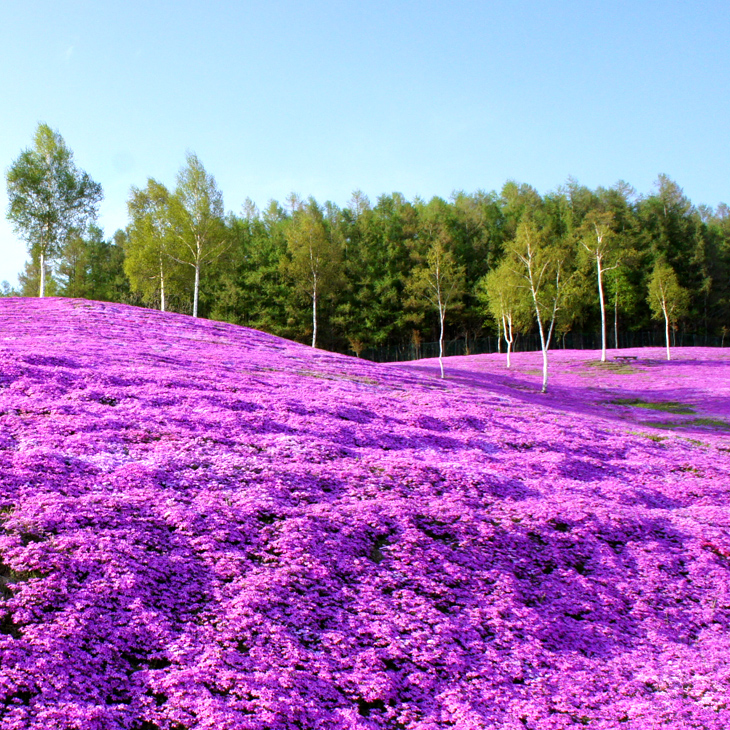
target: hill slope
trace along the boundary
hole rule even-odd
[[[404,730],[503,728],[726,728],[730,723],[730,535],[728,439],[710,424],[706,437],[672,431],[639,433],[620,418],[624,404],[602,407],[598,398],[543,401],[485,369],[486,358],[458,362],[459,376],[444,383],[411,367],[381,366],[312,349],[239,327],[115,305],[74,300],[9,300],[0,301],[0,730],[37,728],[224,729],[390,728]],[[728,358],[705,356],[713,388],[728,386]],[[658,363],[637,371],[647,384],[667,375]],[[596,368],[590,389],[612,376]]]

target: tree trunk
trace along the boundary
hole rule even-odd
[[[40,256],[40,288],[39,297],[42,298],[45,296],[45,257],[43,251],[41,251]]]
[[[194,298],[193,307],[193,317],[197,319],[198,313],[198,308],[199,286],[199,263],[196,263],[195,268]]]
[[[547,347],[544,340],[544,337],[541,326],[540,330],[542,350],[543,366],[543,377],[541,393],[547,393],[548,373],[548,358]]]
[[[667,360],[670,361],[670,326],[668,314],[666,307],[664,307],[663,311],[665,319],[665,330],[666,348]]]
[[[312,300],[313,304],[312,311],[313,335],[312,338],[312,347],[315,348],[316,347],[317,327],[317,292],[316,287],[313,291]]]
[[[536,307],[536,316],[540,337],[543,362],[543,370],[542,393],[546,393],[547,389],[548,375],[548,367],[547,344],[545,338],[544,327],[537,302],[537,298],[533,292],[533,297]]]
[[[160,312],[166,312],[164,277],[164,271],[161,258],[160,261]]]
[[[441,304],[439,304],[440,327],[439,350],[440,378],[444,379],[443,352],[444,332],[444,328],[445,310]]]
[[[532,286],[531,288],[540,338],[543,361],[543,370],[542,393],[547,393],[548,373],[548,367],[547,344],[545,339],[544,326],[542,319],[535,289]]]
[[[602,347],[601,354],[601,362],[606,362],[606,317],[604,295],[602,279],[601,256],[596,256],[600,307],[601,313],[601,343]]]
[[[618,292],[615,296],[614,313],[614,341],[615,349],[619,349],[618,338]]]
[[[533,287],[533,299],[535,304],[538,326],[540,334],[541,344],[543,359],[543,376],[542,393],[547,393],[548,373],[548,350],[552,335],[556,319],[556,313],[558,309],[558,294],[560,286],[560,270],[558,270],[556,278],[556,295],[553,304],[549,328],[546,337],[544,330],[545,324],[541,315],[537,299],[537,294]]]
[[[506,358],[508,370],[511,366],[511,351],[513,340],[512,317],[503,317],[503,322],[504,336],[507,347]]]

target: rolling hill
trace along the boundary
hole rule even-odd
[[[725,729],[730,723],[730,351],[683,349],[667,364],[659,350],[627,353],[638,359],[599,365],[593,352],[555,352],[549,395],[538,394],[537,354],[517,353],[511,373],[497,355],[448,359],[445,382],[431,362],[380,365],[317,350],[241,327],[114,304],[58,299],[1,299],[0,309],[0,730],[199,730],[375,730],[622,728]]]

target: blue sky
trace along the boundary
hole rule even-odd
[[[144,186],[150,176],[172,187],[187,150],[196,152],[223,192],[226,208],[238,212],[247,196],[263,207],[271,197],[283,201],[291,191],[344,205],[358,187],[374,200],[382,193],[400,191],[407,197],[449,196],[454,190],[499,189],[509,178],[534,185],[541,193],[556,189],[571,176],[588,187],[609,186],[622,179],[647,194],[660,172],[671,176],[695,204],[728,202],[730,107],[730,3],[726,1],[473,1],[308,2],[304,0],[125,2],[4,0],[0,8],[0,166],[4,171],[30,142],[41,120],[61,133],[79,165],[104,186],[99,222],[108,236],[126,224],[126,202],[131,185]],[[4,216],[0,222],[0,278],[13,282],[27,255]],[[6,211],[5,184],[0,188],[0,206]]]

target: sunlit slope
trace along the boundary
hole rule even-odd
[[[607,360],[601,363],[598,352],[575,350],[550,350],[549,389],[546,394],[540,393],[542,382],[542,356],[540,352],[513,352],[510,369],[506,367],[506,356],[498,354],[448,358],[448,377],[452,382],[478,389],[486,388],[497,393],[507,394],[529,403],[549,407],[560,411],[603,419],[630,432],[641,427],[658,430],[648,434],[651,438],[666,439],[670,432],[680,437],[690,437],[715,444],[718,448],[730,445],[730,348],[673,348],[671,361],[667,361],[665,348],[640,348],[609,350]],[[439,374],[438,360],[433,359],[401,363],[408,371],[433,377]]]
[[[228,729],[400,728],[726,728],[729,724],[730,514],[728,510],[730,453],[716,429],[710,442],[671,431],[658,441],[615,417],[540,400],[480,375],[443,381],[409,367],[382,366],[311,349],[244,328],[116,305],[67,300],[0,300],[0,730],[33,728]]]

